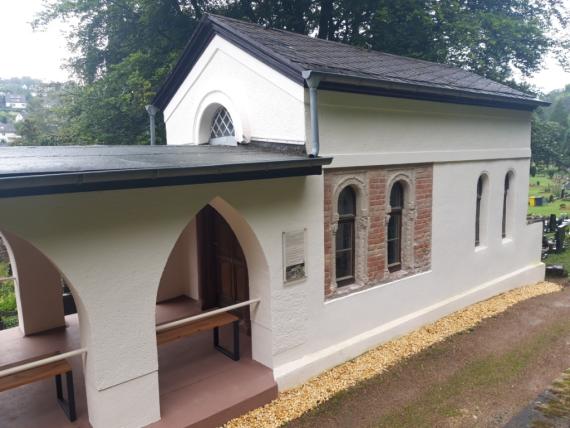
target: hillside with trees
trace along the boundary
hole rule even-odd
[[[561,0],[486,0],[470,1],[408,0],[395,2],[390,0],[292,0],[54,0],[48,3],[34,24],[40,28],[57,19],[72,20],[74,24],[67,36],[73,54],[68,63],[77,83],[65,85],[60,95],[61,101],[56,109],[50,107],[43,113],[54,116],[43,124],[41,117],[30,114],[23,138],[23,144],[148,144],[148,119],[144,108],[172,68],[203,14],[208,13],[220,14],[326,39],[380,50],[391,53],[456,65],[510,85],[527,89],[514,76],[528,77],[539,69],[547,53],[555,53],[562,63],[568,64],[566,44],[555,36],[554,28],[561,32],[567,28],[568,15]],[[540,140],[551,140],[558,130],[552,127],[550,117],[537,131]],[[158,142],[165,143],[164,130],[159,117]],[[38,104],[37,111],[41,112],[43,107]],[[48,126],[57,122],[57,128]]]
[[[570,168],[570,84],[563,89],[553,91],[542,98],[552,103],[550,106],[538,109],[534,115],[532,126],[532,143],[533,162],[537,164],[552,165],[565,168]]]

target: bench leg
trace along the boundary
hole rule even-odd
[[[72,371],[68,371],[70,372],[65,373],[66,379],[66,386],[68,398],[66,403],[64,399],[63,395],[62,378],[60,374],[55,376],[56,389],[56,393],[58,401],[64,412],[70,421],[72,422],[76,420],[76,414],[75,395]]]
[[[219,327],[215,327],[213,331],[214,345],[215,348],[222,353],[237,362],[240,358],[239,339],[239,320],[237,320],[232,323],[233,325],[233,353],[224,348],[219,344]]]

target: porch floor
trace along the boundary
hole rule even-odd
[[[158,347],[159,365],[159,383],[162,420],[149,426],[154,428],[177,427],[216,427],[231,418],[268,402],[277,396],[277,387],[270,369],[252,360],[250,338],[241,333],[241,361],[235,362],[213,348],[211,332],[203,332],[194,336]],[[72,358],[78,418],[73,424],[69,422],[56,402],[54,380],[46,380],[0,393],[0,427],[20,428],[36,426],[49,427],[89,427],[83,375],[80,358]],[[79,328],[77,315],[66,316],[67,327],[23,338],[18,328],[0,331],[0,366],[53,351],[62,352],[80,347]],[[157,305],[157,324],[199,313],[199,307],[195,301],[184,297]],[[230,328],[221,331],[221,342],[229,345]]]

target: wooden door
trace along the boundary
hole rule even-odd
[[[246,260],[238,240],[229,225],[217,211],[210,206],[206,206],[197,216],[198,241],[200,270],[200,292],[203,310],[231,305],[249,299],[248,280],[248,274]],[[245,308],[237,313],[243,318],[249,320],[249,309]]]

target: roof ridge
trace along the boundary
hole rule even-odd
[[[184,52],[153,100],[159,108],[165,108],[174,96],[186,75],[215,35],[223,38],[298,84],[305,85],[301,72],[310,70],[330,76],[329,89],[382,94],[391,93],[395,96],[510,108],[531,110],[544,103],[532,95],[456,66],[388,53],[366,47],[350,45],[342,42],[323,39],[282,29],[266,27],[260,24],[216,14],[205,13],[185,48]],[[388,85],[381,91],[376,88],[377,84]]]
[[[234,22],[238,25],[248,25],[268,31],[279,33],[283,33],[289,36],[312,40],[312,42],[334,44],[334,45],[380,56],[387,56],[405,61],[414,62],[420,62],[429,65],[440,67],[444,67],[448,69],[476,76],[490,81],[505,88],[505,91],[489,91],[500,94],[509,94],[534,99],[533,95],[527,94],[504,83],[495,81],[487,78],[476,73],[448,63],[441,63],[424,59],[395,54],[361,46],[351,45],[347,43],[320,38],[287,30],[270,27],[265,27],[264,25],[246,20],[242,20],[222,15],[214,14],[208,14],[209,16],[222,21],[226,20]],[[260,46],[260,44],[241,32],[240,35],[255,44]],[[406,79],[390,75],[387,76],[403,80],[423,82],[413,79]],[[277,55],[285,60],[294,62],[282,55]],[[334,67],[336,68],[349,71],[350,69],[343,67]],[[454,87],[461,88],[461,86],[453,85],[447,85]],[[268,49],[271,53],[276,54],[274,50]],[[261,45],[266,50],[265,46]]]

